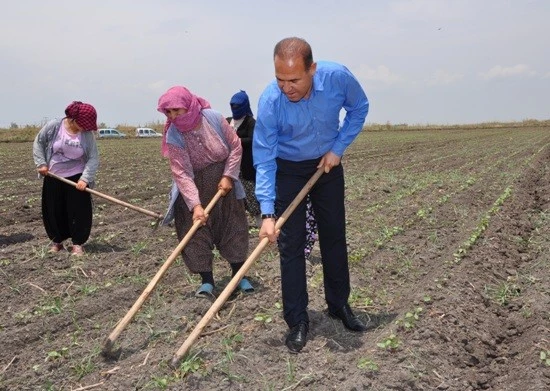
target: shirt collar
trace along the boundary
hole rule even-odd
[[[323,91],[324,89],[324,81],[325,80],[321,79],[321,75],[320,72],[316,71],[313,77],[313,86],[312,90],[319,91]]]

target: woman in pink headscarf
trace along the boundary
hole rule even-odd
[[[64,250],[63,241],[72,238],[71,255],[80,256],[84,254],[83,245],[88,239],[91,231],[92,221],[92,203],[90,194],[84,190],[88,187],[92,187],[99,164],[98,151],[93,131],[97,130],[97,114],[95,109],[92,105],[74,100],[66,109],[64,118],[52,120],[41,129],[34,140],[33,149],[33,156],[38,173],[44,176],[42,195],[42,218],[48,236],[52,242],[50,252],[55,253]],[[75,182],[76,188],[47,175],[49,172]]]
[[[178,86],[171,88],[160,97],[157,109],[168,117],[163,134],[162,151],[169,159],[174,183],[169,210],[164,225],[173,217],[180,242],[196,220],[202,222],[202,228],[198,230],[182,252],[183,259],[190,272],[200,274],[203,283],[196,292],[196,296],[214,297],[215,284],[213,274],[213,249],[217,248],[221,256],[229,262],[234,276],[244,263],[248,252],[248,226],[244,206],[244,190],[239,180],[239,173],[242,150],[239,138],[220,113],[211,109],[207,101],[193,94],[186,87]],[[204,208],[220,189],[224,195],[208,215],[204,213]],[[247,278],[243,278],[238,286],[241,291],[252,292],[253,288]]]

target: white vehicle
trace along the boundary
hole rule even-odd
[[[136,137],[162,137],[162,134],[161,134],[157,132],[153,129],[149,128],[136,128],[135,133]]]

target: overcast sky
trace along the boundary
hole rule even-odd
[[[183,0],[98,0],[92,1],[20,0],[4,2],[2,9],[2,33],[0,37],[0,126],[38,124],[47,118],[61,117],[67,104],[74,100],[89,102],[98,109],[98,121],[114,127],[120,124],[137,125],[165,119],[155,110],[159,96],[173,85],[183,85],[211,102],[213,108],[229,116],[229,98],[240,89],[247,90],[255,114],[258,98],[264,88],[274,77],[272,54],[275,43],[286,36],[300,36],[312,44],[314,60],[330,60],[345,64],[358,78],[371,102],[367,123],[449,124],[550,118],[550,0],[276,0],[189,1]]]

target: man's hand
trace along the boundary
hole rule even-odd
[[[227,195],[232,189],[233,187],[233,179],[226,176],[222,176],[222,177],[218,185],[218,190],[220,190],[223,192],[223,196]]]
[[[201,221],[202,226],[206,225],[207,220],[209,216],[205,214],[204,211],[203,207],[200,205],[196,205],[193,209],[193,222],[194,224],[197,220]]]
[[[329,150],[322,158],[317,168],[319,168],[323,167],[325,173],[329,173],[330,170],[334,167],[339,165],[341,161],[341,158]]]
[[[81,191],[83,191],[85,190],[87,186],[87,182],[83,181],[84,180],[79,180],[76,185],[76,188]]]
[[[280,230],[275,231],[275,218],[266,218],[262,220],[262,224],[260,229],[259,236],[260,240],[262,240],[267,237],[268,238],[270,243],[276,243],[278,237],[280,232]]]

